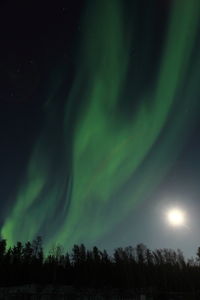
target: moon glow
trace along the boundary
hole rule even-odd
[[[183,226],[185,223],[185,215],[184,211],[183,211],[180,209],[174,208],[176,209],[172,209],[168,211],[167,216],[168,223],[172,226],[177,227]]]

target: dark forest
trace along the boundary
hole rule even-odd
[[[150,250],[144,244],[139,244],[134,247],[130,246],[123,248],[116,248],[111,256],[106,250],[101,251],[95,246],[91,249],[87,249],[83,244],[79,245],[74,245],[71,252],[65,252],[63,247],[59,245],[53,247],[47,255],[44,254],[41,237],[37,237],[34,241],[23,244],[19,241],[11,248],[6,247],[6,240],[2,239],[0,242],[0,282],[1,286],[20,286],[28,284],[47,285],[56,285],[71,286],[78,288],[112,289],[117,288],[123,290],[131,290],[137,293],[141,291],[148,293],[194,293],[198,294],[200,277],[200,248],[197,249],[197,254],[195,258],[185,259],[181,250],[163,249]]]

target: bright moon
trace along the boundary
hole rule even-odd
[[[178,227],[179,226],[183,226],[185,222],[185,215],[183,211],[179,209],[172,209],[168,211],[167,216],[168,221],[170,224],[170,225]]]

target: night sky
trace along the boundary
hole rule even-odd
[[[25,1],[1,1],[0,8],[0,192],[0,234],[11,245],[18,240],[27,241],[41,235],[47,250],[56,242],[69,249],[74,243],[83,243],[90,247],[96,245],[109,250],[119,246],[134,245],[141,242],[152,248],[181,248],[187,256],[195,255],[196,249],[200,244],[200,110],[200,0],[79,0],[41,2]],[[176,229],[166,222],[165,212],[174,207],[179,207],[186,212],[186,225]]]

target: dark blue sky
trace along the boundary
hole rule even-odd
[[[24,2],[6,1],[0,3],[0,38],[1,42],[0,55],[0,135],[1,139],[0,156],[0,225],[2,226],[11,212],[16,200],[16,196],[24,178],[34,145],[46,125],[46,118],[47,104],[53,93],[57,103],[54,108],[57,112],[56,122],[59,132],[59,120],[63,119],[63,112],[69,95],[76,78],[77,68],[77,62],[79,58],[79,43],[84,35],[84,30],[81,19],[86,6],[86,1],[61,1],[52,4],[43,2],[39,5],[32,1]],[[100,246],[109,248],[143,242],[152,248],[181,248],[187,256],[194,255],[197,247],[200,243],[199,219],[200,205],[199,199],[200,151],[199,133],[200,127],[198,105],[194,109],[192,97],[199,103],[199,91],[197,87],[195,95],[185,96],[190,79],[194,75],[193,66],[199,58],[199,35],[196,36],[189,66],[185,72],[183,95],[179,92],[174,108],[151,151],[156,151],[158,144],[165,147],[165,151],[173,152],[173,144],[164,145],[164,137],[168,131],[168,127],[173,128],[183,111],[179,110],[182,102],[185,107],[185,111],[196,110],[196,114],[189,114],[188,125],[180,142],[182,146],[177,156],[162,179],[145,198],[138,202],[128,214],[96,241]],[[153,6],[148,6],[147,1],[129,1],[123,4],[126,8],[126,23],[136,28],[134,37],[136,46],[130,48],[130,64],[128,68],[126,81],[122,97],[119,103],[121,114],[128,120],[134,116],[142,102],[142,97],[145,92],[150,95],[158,76],[158,72],[165,41],[171,6],[173,1],[163,1],[153,0]],[[187,210],[189,229],[174,229],[167,225],[162,214],[166,210],[175,205]],[[73,140],[72,133],[77,118],[76,107],[84,106],[84,102],[80,98],[73,109],[68,128],[68,142],[70,146]],[[62,144],[59,140],[58,136],[54,136],[55,144],[59,144],[59,151],[52,149],[57,155],[58,166],[62,165]],[[67,168],[65,177],[68,182],[73,154],[69,151],[65,161]],[[60,210],[63,205],[62,201],[58,203],[55,214],[58,220],[56,227],[60,224]],[[133,2],[137,13],[136,21],[132,20],[132,14]],[[63,167],[53,167],[56,174],[63,174]],[[85,89],[86,83],[82,83],[79,93],[79,98]],[[45,224],[44,229],[40,228],[39,233],[45,235],[47,231]],[[153,33],[148,43],[150,26]],[[198,34],[200,27],[198,22],[197,27]],[[149,51],[146,57],[146,47]],[[133,184],[129,178],[129,185]],[[166,77],[166,86],[169,79]],[[130,101],[130,95],[134,100]],[[154,176],[154,168],[151,175]],[[107,217],[109,219],[109,208]]]

